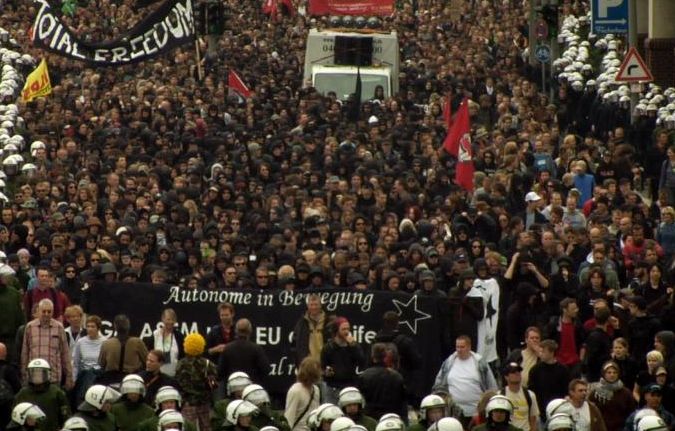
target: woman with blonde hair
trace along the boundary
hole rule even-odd
[[[292,431],[309,431],[307,420],[309,413],[320,405],[320,387],[316,384],[320,381],[321,375],[321,366],[318,360],[308,356],[301,363],[297,371],[297,380],[289,389],[286,397],[285,416]]]
[[[633,389],[633,395],[636,401],[640,402],[641,388],[650,383],[656,383],[656,373],[659,367],[662,367],[664,363],[664,358],[661,352],[657,350],[652,350],[647,353],[646,358],[647,368],[639,372]]]

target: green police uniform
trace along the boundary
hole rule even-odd
[[[138,403],[133,403],[128,400],[123,398],[112,406],[112,413],[115,417],[120,431],[134,431],[138,426],[143,421],[154,416],[154,410],[151,408],[140,399]]]
[[[103,412],[99,410],[93,411],[79,411],[77,415],[85,420],[87,423],[89,431],[117,431],[117,426],[115,418],[111,413]]]
[[[15,405],[24,402],[32,403],[38,406],[45,414],[46,418],[41,425],[43,431],[56,431],[60,430],[61,426],[71,413],[67,397],[65,393],[61,388],[54,384],[44,385],[29,385],[22,388],[15,397]]]
[[[252,421],[252,425],[259,429],[260,429],[266,426],[273,426],[277,428],[281,431],[290,431],[290,427],[286,419],[282,413],[277,411],[272,410],[268,405],[263,405],[265,406],[259,407],[260,411],[257,415],[253,417]]]
[[[226,398],[216,402],[213,408],[210,422],[212,430],[218,430],[227,423],[226,418],[226,410],[227,406],[233,399]]]
[[[352,418],[354,421],[356,425],[360,425],[364,427],[369,431],[375,431],[378,422],[373,418],[364,414],[360,413],[356,419]]]
[[[152,416],[139,424],[135,431],[157,431],[158,424],[159,420],[158,416]],[[192,422],[184,418],[185,422],[184,427],[184,431],[197,431],[196,425]]]

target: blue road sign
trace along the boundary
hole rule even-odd
[[[621,33],[628,33],[629,0],[592,0],[592,32],[596,34]]]
[[[539,62],[544,63],[549,63],[551,59],[551,50],[549,46],[544,44],[540,44],[536,46],[535,51],[535,57]]]

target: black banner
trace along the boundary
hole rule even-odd
[[[98,66],[116,66],[141,62],[167,52],[183,44],[193,41],[195,36],[192,0],[168,0],[157,9],[121,36],[113,40],[95,43],[87,42],[71,32],[61,21],[46,1],[35,0],[40,6],[32,30],[32,40],[35,46],[77,60]]]
[[[287,389],[295,381],[295,360],[291,352],[292,332],[296,323],[306,310],[306,296],[313,291],[321,296],[324,310],[328,313],[346,317],[351,322],[353,337],[369,352],[369,347],[380,328],[383,314],[387,311],[396,311],[400,316],[400,330],[414,339],[423,358],[419,379],[415,380],[418,387],[410,388],[417,394],[426,394],[430,389],[442,359],[442,320],[438,314],[438,299],[414,296],[403,293],[330,289],[314,291],[248,290],[187,290],[174,286],[144,284],[140,283],[94,283],[87,291],[88,312],[100,316],[104,321],[103,333],[107,337],[112,335],[111,322],[116,314],[124,313],[130,317],[132,325],[132,334],[148,337],[157,328],[163,308],[173,308],[177,313],[180,329],[183,333],[198,332],[205,334],[210,326],[218,324],[217,304],[228,301],[234,305],[237,319],[247,317],[254,325],[252,340],[263,347],[271,363],[270,375],[266,383],[267,390],[277,396],[284,396]]]

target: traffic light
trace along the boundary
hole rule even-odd
[[[199,6],[198,21],[197,26],[198,32],[202,35],[222,35],[224,31],[225,14],[224,10],[224,6],[220,1],[216,0],[217,1],[211,1],[201,2]]]

